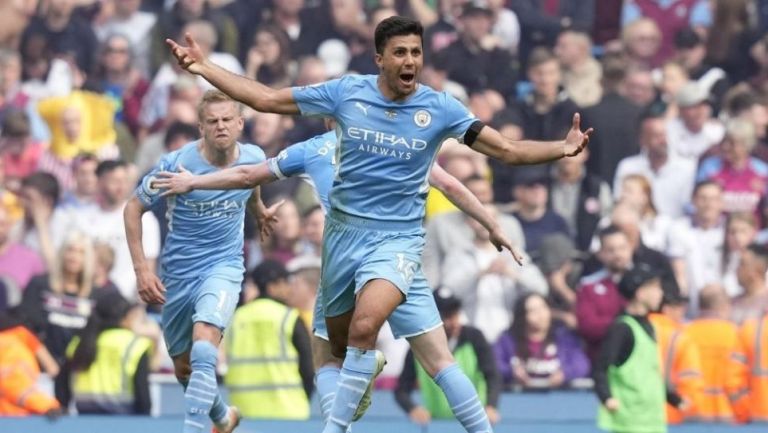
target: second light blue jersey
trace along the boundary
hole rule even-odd
[[[295,176],[300,176],[313,185],[324,212],[327,213],[330,208],[328,196],[333,184],[336,146],[336,135],[334,130],[326,133],[292,145],[282,151],[275,157],[266,161],[272,174],[279,179]]]
[[[461,103],[445,92],[437,92],[422,84],[406,101],[394,102],[384,98],[377,85],[377,76],[349,75],[317,85],[292,88],[292,95],[303,115],[334,117],[337,122],[337,160],[333,186],[329,199],[331,208],[352,215],[375,220],[413,222],[419,225],[424,217],[425,201],[429,186],[428,175],[441,143],[447,138],[453,137],[461,140],[476,119]]]
[[[165,276],[179,278],[190,278],[207,273],[212,267],[223,266],[232,269],[240,269],[240,275],[244,271],[243,258],[243,230],[245,211],[252,189],[239,190],[195,190],[188,193],[168,197],[167,210],[168,234],[164,244],[160,262]],[[219,170],[204,159],[198,148],[199,141],[194,141],[163,157],[153,169],[142,180],[135,192],[136,197],[147,207],[159,199],[161,191],[150,187],[158,171],[179,171],[180,165],[197,176]],[[258,146],[238,143],[239,157],[233,165],[257,164],[265,160],[265,154]]]

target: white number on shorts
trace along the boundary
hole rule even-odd
[[[409,284],[412,282],[415,272],[417,264],[416,262],[407,259],[403,253],[399,253],[395,256],[397,256],[398,262],[397,266],[397,270],[402,276],[406,283]]]

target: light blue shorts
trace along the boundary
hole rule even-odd
[[[183,279],[168,277],[162,278],[166,289],[166,302],[163,306],[162,315],[162,324],[165,341],[170,356],[174,357],[182,354],[191,349],[193,324],[197,322],[203,322],[218,327],[222,332],[230,323],[239,299],[243,276],[242,268],[232,267],[216,267],[202,275],[196,277]]]
[[[369,280],[382,279],[389,281],[402,292],[404,299],[388,319],[392,332],[396,338],[410,337],[422,334],[438,327],[442,324],[433,296],[421,269],[421,259],[424,243],[424,231],[420,224],[376,221],[333,212],[326,217],[323,247],[322,273],[314,321],[315,335],[327,339],[327,331],[323,316],[334,317],[354,309],[356,295]]]

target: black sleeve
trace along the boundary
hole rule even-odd
[[[47,275],[41,275],[32,278],[26,287],[23,293],[22,299],[18,308],[22,319],[26,326],[42,340],[42,333],[44,329],[47,317],[42,306],[42,292],[48,288],[48,282]]]
[[[309,332],[300,317],[296,321],[293,332],[292,343],[298,352],[299,360],[299,372],[301,376],[304,389],[308,398],[311,397],[314,387],[314,371]]]
[[[480,330],[466,326],[463,331],[466,335],[467,340],[472,344],[477,358],[479,371],[481,371],[486,381],[487,391],[487,406],[498,407],[499,396],[501,391],[502,382],[497,368],[493,350]]]
[[[682,397],[675,391],[667,387],[666,392],[666,402],[675,407],[679,407],[682,402]]]
[[[415,359],[412,351],[410,349],[407,353],[400,376],[399,375],[397,386],[394,394],[397,404],[408,414],[416,405],[412,398],[411,393],[416,387],[416,370]]]
[[[70,382],[71,370],[70,363],[67,361],[62,365],[58,376],[54,379],[55,395],[61,406],[62,410],[66,413],[71,399],[71,391]]]
[[[612,397],[607,378],[607,371],[610,366],[621,366],[628,358],[634,346],[634,339],[631,330],[627,324],[620,322],[615,322],[609,328],[606,336],[602,343],[601,350],[595,364],[593,374],[595,391],[600,401],[604,403],[608,398]]]
[[[149,364],[149,350],[141,356],[133,381],[134,391],[134,414],[139,415],[149,415],[151,408],[151,401],[149,385],[149,375],[150,371]]]

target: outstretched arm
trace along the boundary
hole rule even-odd
[[[204,55],[202,51],[190,34],[186,32],[185,37],[187,46],[183,46],[170,39],[165,39],[172,53],[182,68],[194,74],[201,76],[223,92],[235,99],[261,112],[268,112],[282,114],[300,114],[299,109],[294,101],[291,89],[287,88],[277,90],[264,85],[254,80],[232,73],[209,61]]]
[[[431,185],[441,191],[448,199],[452,203],[456,206],[463,212],[479,222],[490,234],[490,240],[500,252],[504,248],[510,251],[517,262],[522,265],[522,256],[514,250],[511,243],[501,229],[496,219],[485,207],[472,192],[457,179],[448,173],[441,167],[437,164],[434,164],[430,173],[429,181]]]
[[[142,230],[142,216],[146,210],[140,200],[134,195],[126,205],[124,211],[124,221],[127,241],[137,280],[138,293],[141,299],[148,304],[161,304],[165,302],[165,288],[159,279],[152,270],[149,262],[144,254]]]
[[[258,164],[236,166],[202,175],[194,175],[180,165],[179,172],[162,171],[157,173],[156,177],[152,182],[152,187],[156,189],[164,189],[163,196],[186,193],[195,189],[219,190],[230,189],[251,189],[263,184],[271,182],[277,179],[269,169],[266,161]]]
[[[575,156],[583,150],[588,143],[592,128],[585,131],[580,131],[580,116],[577,112],[573,118],[572,126],[564,140],[547,142],[526,140],[518,141],[510,140],[491,127],[485,126],[478,133],[476,140],[472,145],[472,149],[502,161],[508,164],[517,165],[545,163],[567,157]]]

